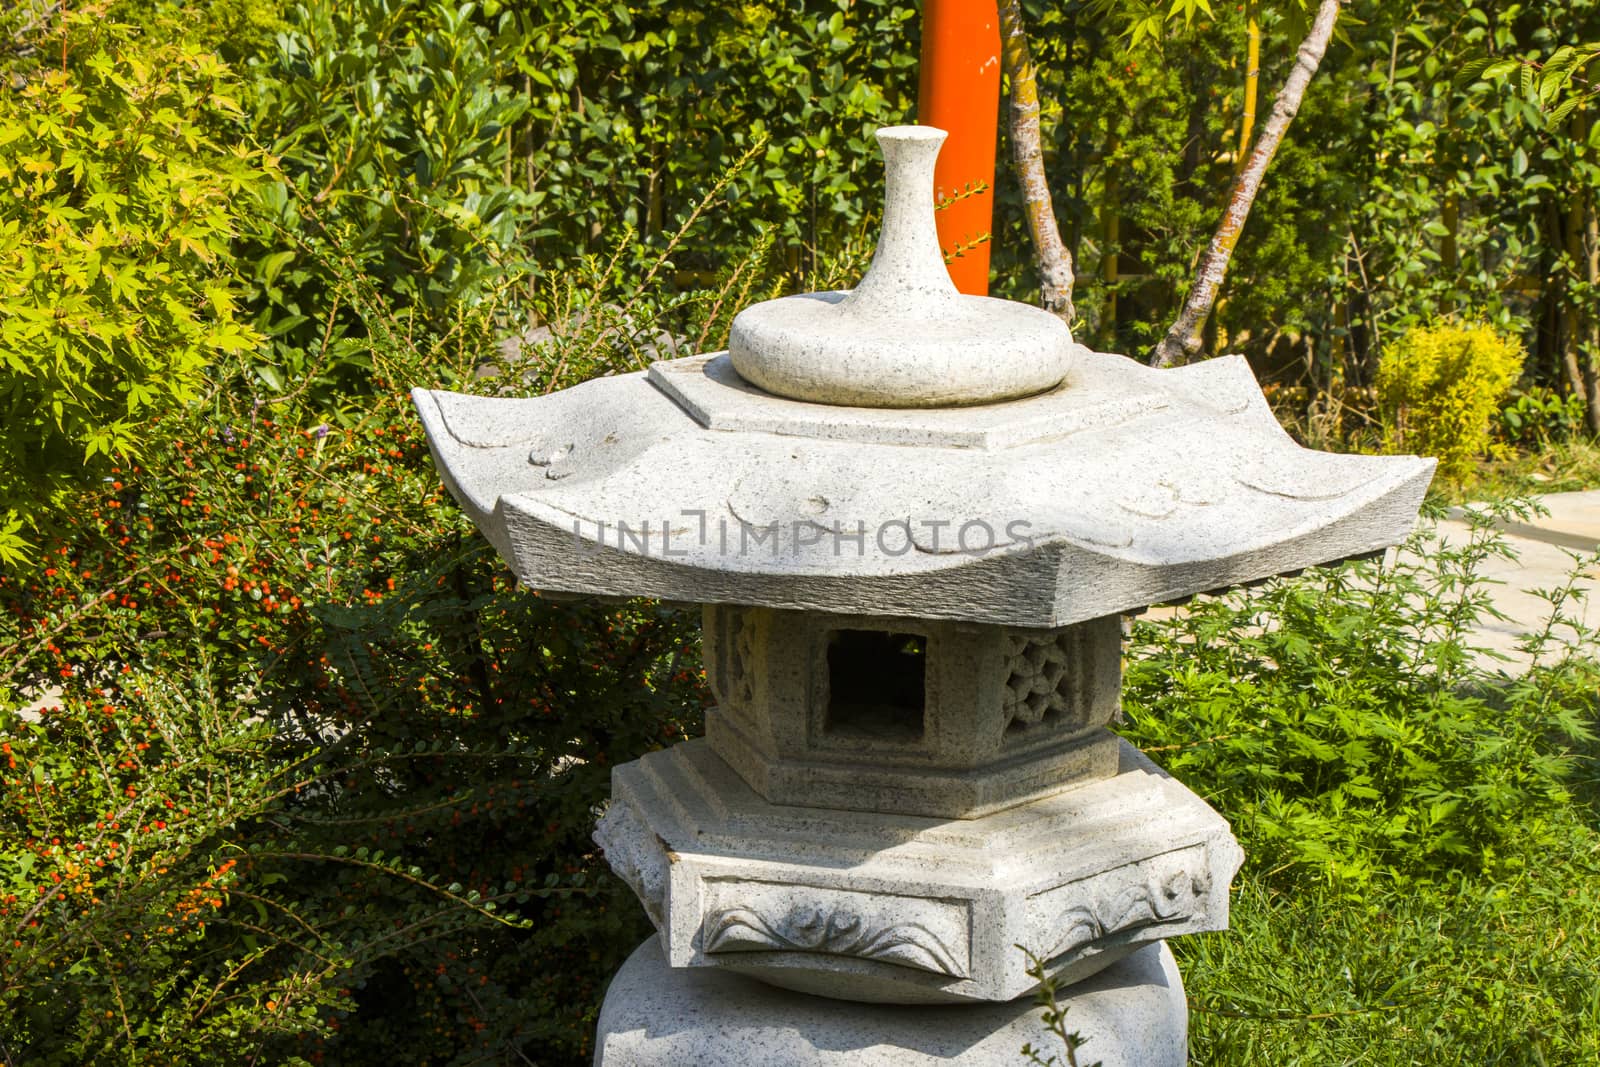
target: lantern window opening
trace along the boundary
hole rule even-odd
[[[927,699],[927,636],[918,634],[842,628],[829,633],[827,643],[827,702],[824,732],[829,735],[886,741],[915,742],[924,737]]]

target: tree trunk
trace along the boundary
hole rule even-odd
[[[1591,306],[1587,312],[1586,350],[1581,367],[1586,405],[1585,418],[1587,430],[1592,437],[1600,438],[1600,314]],[[1593,194],[1587,196],[1586,215],[1587,278],[1591,287],[1600,288],[1600,222],[1597,218]]]
[[[1224,216],[1197,268],[1195,279],[1180,314],[1152,355],[1151,364],[1162,368],[1189,359],[1201,350],[1204,325],[1214,306],[1230,260],[1266,170],[1300,106],[1306,90],[1323,57],[1340,10],[1342,0],[1321,0],[1311,29],[1299,47],[1294,66],[1278,97],[1247,162],[1235,179]]]
[[[1441,266],[1453,278],[1459,267],[1459,248],[1458,243],[1459,221],[1459,195],[1453,191],[1447,194],[1443,205],[1441,222],[1446,231],[1441,242]]]
[[[1557,345],[1566,381],[1566,392],[1570,395],[1585,395],[1585,384],[1581,364],[1583,357],[1581,349],[1585,341],[1579,295],[1574,290],[1574,285],[1585,265],[1584,244],[1584,196],[1582,190],[1574,190],[1565,210],[1563,242],[1565,254],[1559,289],[1560,297],[1559,327]]]
[[[1535,312],[1536,330],[1532,356],[1536,380],[1551,382],[1559,390],[1565,379],[1560,350],[1561,315],[1563,280],[1561,276],[1559,252],[1563,239],[1563,222],[1560,206],[1554,195],[1541,195],[1538,202],[1540,235],[1536,286],[1538,294]]]
[[[1592,296],[1585,309],[1587,350],[1583,354],[1581,370],[1586,407],[1585,418],[1587,429],[1591,436],[1600,438],[1600,310],[1595,309]],[[1585,222],[1584,233],[1585,271],[1590,293],[1600,292],[1600,217],[1597,217],[1594,191],[1590,189],[1583,194]]]
[[[1121,195],[1118,169],[1113,164],[1105,167],[1101,213],[1104,247],[1101,266],[1102,280],[1105,286],[1105,293],[1100,334],[1107,339],[1115,339],[1118,316],[1118,296],[1117,285],[1120,279],[1120,225]],[[1119,136],[1114,131],[1108,135],[1104,156],[1108,161],[1113,158],[1120,144]]]
[[[1009,85],[1010,113],[1009,131],[1014,169],[1022,193],[1040,281],[1040,304],[1070,325],[1076,314],[1073,302],[1074,271],[1071,256],[1061,238],[1043,165],[1039,117],[1040,113],[1036,72],[1023,26],[1020,0],[1000,0],[998,7],[1002,45],[1002,71]]]

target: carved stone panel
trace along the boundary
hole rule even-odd
[[[1101,728],[1116,713],[1120,672],[1120,631],[1113,617],[1053,630],[1028,630],[888,617],[830,616],[711,604],[705,610],[706,660],[719,705],[707,718],[707,741],[758,793],[778,803],[970,819],[1114,773],[1116,741]]]
[[[1068,731],[1089,726],[1088,708],[1080,687],[1080,661],[1083,657],[1079,629],[1068,629],[1034,637],[1014,633],[1008,634],[1005,667],[1006,679],[1003,709],[1007,732],[1014,732],[1052,720],[1052,725],[1059,723]]]
[[[1032,898],[1028,903],[1029,941],[1026,946],[1042,959],[1056,960],[1119,934],[1128,934],[1154,927],[1205,921],[1210,904],[1211,864],[1205,845],[1194,845],[1062,885]]]
[[[817,887],[710,878],[705,885],[706,899],[700,944],[707,954],[756,951],[806,952],[871,960],[956,978],[970,976],[970,925],[966,901],[861,893]]]

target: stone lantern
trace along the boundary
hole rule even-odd
[[[1107,728],[1118,717],[1122,615],[1152,604],[1383,549],[1410,531],[1433,461],[1302,450],[1279,428],[1242,357],[1165,371],[1075,345],[1064,323],[1033,306],[957,293],[945,272],[933,225],[933,163],[944,133],[924,126],[880,130],[888,177],[883,229],[871,268],[855,290],[788,297],[747,308],[734,320],[728,352],[679,358],[535,399],[490,399],[419,390],[414,396],[444,481],[528,587],[582,594],[655,597],[704,605],[704,663],[716,698],[706,735],[614,769],[612,799],[594,836],[658,929],[614,979],[599,1022],[597,1064],[1017,1063],[1023,1042],[1046,1048],[1024,948],[1055,978],[1091,1061],[1154,1067],[1186,1061],[1183,988],[1164,939],[1227,927],[1229,884],[1243,857],[1224,819]]]

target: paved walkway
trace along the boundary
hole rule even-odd
[[[1505,621],[1485,620],[1479,631],[1482,645],[1513,658],[1502,666],[1509,671],[1527,660],[1515,648],[1520,635],[1542,625],[1548,614],[1548,604],[1530,593],[1532,589],[1560,587],[1573,567],[1572,554],[1594,553],[1600,546],[1600,490],[1546,495],[1539,500],[1550,514],[1499,525],[1519,557],[1514,561],[1491,559],[1481,569],[1481,573],[1500,584],[1492,595],[1496,608],[1508,617]],[[1590,626],[1600,627],[1600,568],[1594,568],[1580,585],[1589,592],[1585,603],[1571,607]],[[1466,523],[1452,518],[1441,523],[1440,532],[1454,542],[1466,539],[1469,528]]]

